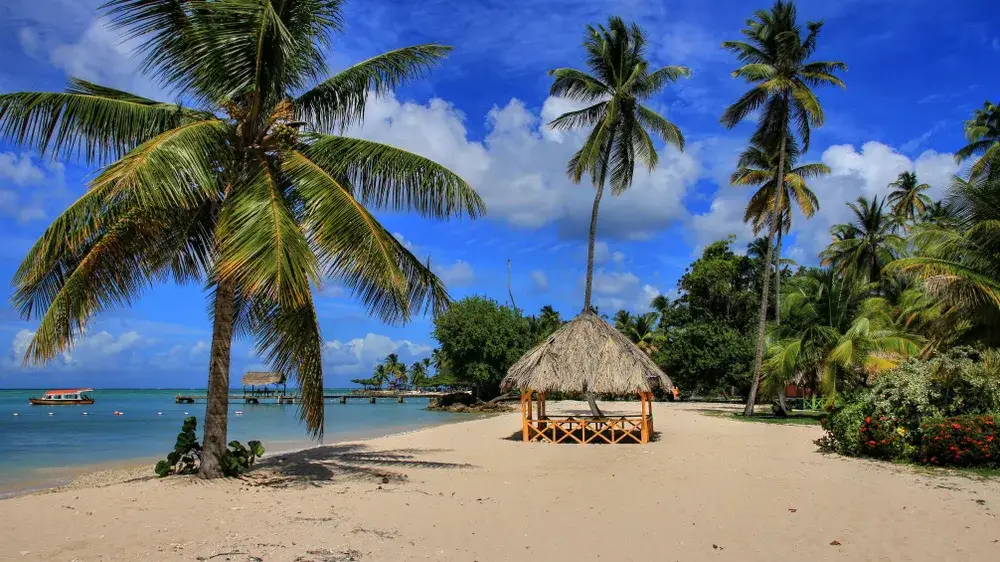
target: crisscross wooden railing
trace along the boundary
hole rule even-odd
[[[575,442],[581,444],[600,442],[609,444],[626,443],[648,443],[653,431],[652,406],[652,394],[648,392],[640,392],[641,414],[637,416],[622,415],[609,417],[571,416],[560,418],[546,416],[545,397],[544,393],[537,393],[536,407],[537,415],[532,416],[532,391],[522,391],[521,401],[523,442],[542,441],[552,443]]]

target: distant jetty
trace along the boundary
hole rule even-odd
[[[336,400],[345,405],[348,400],[366,400],[374,405],[379,399],[388,400],[393,400],[397,403],[403,403],[408,398],[438,398],[453,393],[439,392],[415,392],[370,391],[366,392],[332,394],[324,395],[323,400]],[[255,395],[247,394],[229,394],[229,402],[242,401],[246,404],[293,404],[301,402],[301,394],[294,394]],[[175,404],[192,404],[207,401],[207,394],[178,394],[175,398]]]

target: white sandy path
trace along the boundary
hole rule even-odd
[[[231,481],[207,483],[192,479],[146,480],[95,488],[74,489],[0,500],[0,560],[199,560],[331,561],[345,559],[340,553],[357,550],[359,560],[502,561],[670,561],[877,560],[1000,561],[1000,482],[927,475],[906,468],[818,454],[811,441],[821,434],[819,428],[745,423],[702,415],[697,406],[656,404],[658,441],[647,446],[595,446],[526,444],[506,439],[520,427],[516,415],[505,415],[349,445],[311,450],[312,465],[291,457],[286,462],[298,476],[264,486]]]

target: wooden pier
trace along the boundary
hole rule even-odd
[[[377,403],[378,399],[393,400],[397,403],[404,403],[405,398],[437,398],[450,393],[436,392],[402,393],[363,393],[329,394],[323,396],[324,400],[336,400],[341,404],[346,404],[348,400],[365,400],[372,404]],[[248,404],[261,404],[265,403],[278,404],[295,404],[301,401],[301,395],[297,394],[258,395],[246,394],[230,394],[228,398],[230,402],[242,402]],[[183,404],[193,404],[197,402],[204,402],[207,398],[207,394],[199,394],[195,395],[177,395],[174,403]]]

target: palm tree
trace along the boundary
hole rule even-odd
[[[974,322],[975,326],[968,338],[995,345],[1000,341],[998,314],[1000,307],[1000,233],[1000,179],[991,179],[984,175],[970,180],[955,179],[950,196],[957,220],[952,224],[926,224],[916,228],[913,237],[914,255],[896,261],[887,266],[887,271],[900,271],[914,275],[923,280],[924,288],[931,296],[959,309],[963,317]]]
[[[820,85],[835,85],[843,87],[843,82],[833,74],[848,67],[841,61],[808,61],[815,49],[822,22],[807,22],[805,39],[798,21],[794,3],[777,0],[770,11],[758,10],[742,31],[746,41],[724,41],[723,47],[736,55],[742,66],[733,72],[733,76],[754,84],[753,88],[725,110],[720,121],[728,128],[732,128],[752,114],[759,113],[758,126],[753,138],[767,146],[776,139],[778,157],[775,178],[784,178],[786,168],[785,157],[793,124],[797,130],[802,151],[808,150],[811,126],[822,126],[824,118],[821,106],[811,88]],[[764,269],[754,373],[744,415],[752,415],[759,382],[764,353],[769,287],[768,267]],[[780,189],[773,202],[765,263],[771,264],[774,239],[784,205]]]
[[[848,224],[835,225],[831,231],[834,241],[820,254],[823,266],[831,266],[840,274],[847,276],[858,276],[875,284],[881,280],[883,267],[902,255],[905,249],[905,240],[896,233],[900,225],[898,217],[885,211],[884,202],[876,196],[870,201],[864,197],[859,197],[855,203],[848,203],[856,219]]]
[[[775,322],[780,323],[780,296],[782,235],[791,229],[792,200],[806,219],[811,218],[819,207],[818,199],[805,183],[807,178],[823,176],[830,173],[829,167],[821,163],[813,163],[795,166],[799,155],[798,144],[791,139],[786,144],[785,165],[788,171],[784,175],[780,194],[777,189],[777,167],[780,159],[774,146],[769,147],[757,142],[752,142],[750,147],[741,155],[735,172],[731,175],[730,182],[737,186],[759,186],[747,204],[743,221],[751,223],[755,236],[772,222],[771,216],[775,208],[775,196],[781,201],[779,212],[780,216],[774,263],[775,275]]]
[[[425,358],[424,360],[415,362],[409,367],[410,377],[410,383],[418,390],[426,383],[427,377],[427,367],[429,363],[429,359]]]
[[[894,189],[888,196],[887,200],[892,206],[893,213],[903,221],[914,221],[918,215],[922,215],[931,204],[931,198],[923,192],[930,189],[929,185],[919,183],[915,172],[902,172],[895,181],[887,185]]]
[[[391,373],[385,364],[377,364],[373,371],[373,377],[369,380],[376,386],[377,390],[381,390],[383,385],[391,379],[392,375]]]
[[[548,327],[553,326],[557,327],[562,324],[562,321],[559,312],[554,309],[551,305],[544,305],[540,311],[539,318],[543,325]]]
[[[887,316],[879,313],[878,307],[868,305],[870,290],[868,284],[856,277],[841,277],[831,270],[814,270],[791,279],[783,304],[786,322],[773,327],[769,334],[770,343],[767,361],[768,385],[775,392],[791,381],[806,381],[815,389],[818,385],[831,402],[835,397],[839,383],[845,376],[865,374],[871,376],[896,366],[904,359],[919,354],[918,338],[902,329]]]
[[[376,221],[371,210],[411,211],[428,218],[483,214],[483,202],[461,178],[432,161],[393,147],[337,134],[361,121],[369,93],[380,95],[423,73],[449,53],[449,46],[423,45],[398,49],[364,61],[328,77],[324,56],[329,38],[342,27],[341,2],[308,0],[222,0],[203,2],[109,0],[102,13],[125,38],[141,40],[142,69],[194,107],[163,103],[73,78],[64,93],[19,92],[0,95],[0,133],[9,141],[47,156],[75,157],[101,168],[85,194],[56,219],[35,244],[16,273],[14,302],[24,317],[41,319],[25,359],[38,364],[71,347],[95,313],[134,302],[146,288],[162,280],[203,283],[211,293],[213,328],[201,473],[206,479],[221,476],[219,461],[226,446],[230,353],[233,336],[250,337],[273,369],[297,379],[302,395],[300,414],[314,437],[323,434],[322,343],[311,288],[330,277],[350,288],[372,314],[387,322],[403,322],[421,311],[442,309],[449,300],[440,280]]]
[[[629,329],[635,321],[635,319],[629,311],[625,310],[620,310],[615,313],[613,320],[617,330],[623,333],[627,333]]]
[[[661,294],[659,294],[652,299],[651,298],[650,307],[657,315],[657,326],[662,330],[666,328],[665,323],[669,320],[667,320],[671,305],[669,298]]]
[[[658,315],[655,311],[635,316],[632,322],[627,328],[626,334],[637,347],[648,355],[651,355],[659,350],[660,341],[660,337],[655,328]]]
[[[939,200],[930,204],[918,218],[918,222],[922,224],[955,225],[958,219],[955,207],[950,203],[944,202]]]
[[[397,386],[401,384],[405,385],[407,381],[407,371],[405,363],[399,361],[398,354],[393,353],[388,354],[383,363],[394,385]]]
[[[987,100],[981,109],[977,109],[974,113],[973,118],[965,122],[964,130],[968,144],[963,147],[955,153],[955,160],[960,163],[976,157],[969,174],[971,180],[985,176],[995,177],[1000,169],[997,165],[1000,161],[1000,106]]]
[[[587,267],[583,312],[592,310],[591,303],[595,242],[599,206],[607,181],[614,195],[619,195],[631,186],[636,164],[642,164],[651,172],[658,164],[658,155],[649,131],[681,151],[685,142],[678,127],[642,104],[655,97],[669,84],[690,74],[688,67],[666,66],[651,71],[646,55],[646,36],[636,24],[627,25],[620,17],[609,17],[607,26],[587,26],[583,42],[589,73],[571,68],[559,68],[549,72],[554,78],[549,94],[589,104],[586,108],[565,113],[548,124],[556,130],[591,128],[583,147],[568,162],[567,174],[576,184],[588,175],[596,189],[589,230]],[[587,392],[588,400],[594,416],[602,416],[593,395]]]

